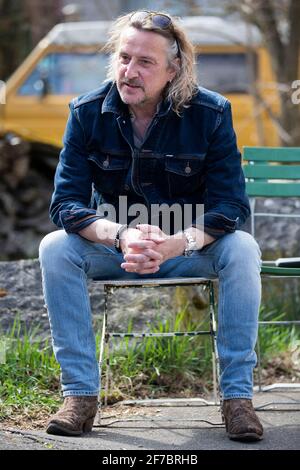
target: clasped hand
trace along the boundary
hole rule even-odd
[[[183,237],[178,244],[178,237],[176,243],[172,243],[172,237],[165,234],[159,227],[147,224],[139,224],[134,228],[130,228],[123,232],[121,239],[121,247],[125,260],[120,266],[128,272],[135,272],[141,274],[148,274],[157,272],[160,268],[160,265],[169,258],[180,255],[184,248]]]

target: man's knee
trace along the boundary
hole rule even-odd
[[[42,265],[46,264],[50,261],[52,262],[56,259],[61,257],[62,253],[66,251],[67,238],[68,236],[64,230],[60,230],[49,233],[45,236],[40,243],[39,248],[39,258]]]
[[[257,242],[254,238],[250,233],[239,230],[236,230],[232,235],[232,244],[236,247],[240,248],[242,250],[251,250],[255,251],[259,254],[261,254],[259,246]]]
[[[231,261],[235,261],[247,265],[254,263],[256,263],[258,267],[260,267],[261,261],[261,252],[258,244],[252,235],[246,232],[238,230],[224,237],[225,239],[226,251]]]

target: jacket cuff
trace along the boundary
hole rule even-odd
[[[92,223],[99,219],[103,219],[103,216],[99,216],[96,214],[96,210],[90,209],[77,209],[75,210],[62,210],[59,215],[60,221],[60,225],[64,228],[67,233],[76,233],[83,229]]]
[[[193,226],[203,231],[216,239],[218,239],[222,237],[228,233],[232,233],[238,228],[239,220],[239,216],[235,219],[231,219],[219,213],[208,212],[202,216],[194,220],[192,226]]]

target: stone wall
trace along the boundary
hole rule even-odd
[[[43,336],[49,336],[50,332],[48,318],[43,298],[41,274],[38,259],[7,262],[0,262],[0,326],[2,331],[10,328],[15,319],[19,318],[23,327],[31,329],[38,325]],[[180,302],[175,301],[174,288],[153,288],[149,289],[118,289],[109,301],[109,317],[110,325],[117,331],[126,331],[130,320],[133,322],[134,328],[138,331],[148,327],[155,319],[161,320],[167,317],[171,312],[175,312]],[[92,281],[88,281],[89,290],[94,321],[97,331],[101,332],[101,327],[104,308],[104,298],[103,287]],[[192,296],[198,306],[200,296],[197,300]]]
[[[299,218],[283,217],[277,218],[269,216],[260,216],[256,217],[255,230],[255,237],[258,241],[262,251],[264,259],[273,259],[279,257],[300,257],[300,198],[287,198],[289,199],[280,198],[276,199],[272,198],[258,198],[255,211],[262,213],[281,213],[289,216],[293,214],[299,215]],[[250,223],[249,218],[243,229],[250,232]]]

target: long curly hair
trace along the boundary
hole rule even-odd
[[[171,27],[163,29],[154,27],[152,21],[131,21],[133,13],[120,16],[113,24],[109,32],[109,39],[102,50],[110,55],[107,70],[107,79],[115,81],[115,67],[117,60],[117,56],[120,39],[123,30],[129,26],[132,26],[139,30],[153,31],[161,35],[169,40],[168,61],[168,65],[176,69],[176,74],[173,80],[165,86],[164,97],[172,102],[172,108],[176,114],[180,115],[184,107],[188,107],[191,99],[197,91],[197,79],[194,64],[195,62],[194,49],[193,45],[187,36],[179,21],[170,15],[163,12],[148,12],[154,14],[160,14],[168,16],[171,20]],[[173,60],[177,57],[180,59],[178,64]],[[148,18],[151,19],[151,14]]]

